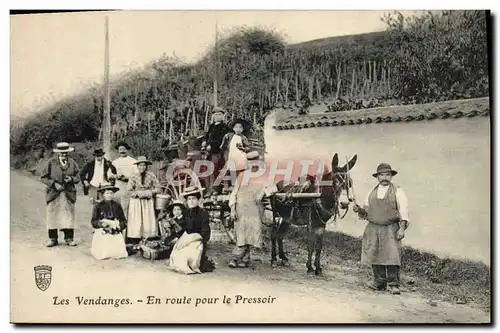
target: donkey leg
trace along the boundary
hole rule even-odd
[[[290,266],[289,260],[288,259],[285,254],[284,247],[284,238],[289,228],[290,224],[285,222],[280,225],[278,236],[277,238],[279,254],[279,258],[281,259],[281,264],[286,267]]]
[[[308,229],[308,240],[307,244],[308,248],[308,257],[306,265],[307,269],[307,273],[310,274],[314,273],[314,270],[312,266],[312,256],[315,243],[314,236],[312,229],[309,226]]]
[[[277,252],[276,248],[277,236],[277,227],[274,227],[274,225],[271,229],[271,265],[272,267],[276,267],[277,265]]]
[[[323,243],[323,237],[325,229],[324,227],[317,227],[314,233],[316,242],[315,247],[315,275],[320,276],[322,275],[322,269],[320,261],[321,259],[321,255]]]

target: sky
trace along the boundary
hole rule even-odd
[[[382,15],[392,11],[122,11],[114,12],[18,15],[10,17],[11,103],[11,115],[18,117],[26,116],[54,100],[75,94],[92,84],[102,82],[104,70],[104,28],[105,16],[109,16],[110,50],[110,75],[117,75],[130,69],[141,67],[164,54],[175,55],[186,61],[196,61],[214,41],[216,21],[220,31],[226,30],[243,25],[272,28],[286,36],[287,42],[294,43],[327,37],[362,33],[385,30],[385,26],[381,19]]]

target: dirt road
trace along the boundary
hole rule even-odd
[[[232,322],[375,323],[485,323],[490,321],[490,314],[468,306],[447,303],[429,304],[429,300],[416,292],[405,292],[398,296],[366,290],[359,276],[350,272],[348,268],[340,265],[330,265],[325,268],[325,276],[320,278],[306,276],[303,264],[298,262],[291,268],[271,268],[267,256],[263,257],[264,261],[249,269],[235,270],[229,269],[226,265],[231,249],[221,237],[216,237],[208,254],[218,263],[215,273],[185,276],[166,270],[164,261],[149,262],[136,256],[114,261],[96,261],[90,255],[91,231],[90,222],[90,205],[87,197],[79,196],[76,207],[77,221],[76,240],[80,245],[75,248],[64,247],[46,248],[42,244],[46,240],[44,190],[43,184],[20,173],[11,171],[11,321],[16,322],[124,322]],[[51,287],[44,292],[37,289],[34,280],[33,267],[41,264],[53,266]],[[130,304],[117,307],[100,305],[79,305],[76,297],[130,298]],[[236,304],[237,295],[244,297],[275,297],[272,304],[249,304],[239,297]],[[192,298],[191,304],[167,304],[166,298],[184,298]],[[196,299],[202,297],[220,298],[213,304],[200,304],[195,307]],[[147,296],[156,296],[161,304],[149,305]],[[224,295],[232,298],[231,304],[223,304]]]

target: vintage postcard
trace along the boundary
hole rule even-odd
[[[489,11],[202,11],[120,11],[26,14],[10,15],[11,108],[10,113],[10,321],[14,323],[426,323],[491,323],[491,194],[490,73],[488,65],[490,15]]]

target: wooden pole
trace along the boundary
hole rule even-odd
[[[208,130],[209,126],[208,118],[209,114],[209,107],[208,109],[207,104],[205,101],[204,106],[205,113],[204,130],[205,134]]]
[[[167,117],[166,116],[166,108],[164,108],[163,111],[163,138],[165,139],[167,137],[166,130]]]
[[[219,62],[218,41],[218,28],[217,23],[216,21],[215,30],[215,38],[214,59],[214,67],[213,90],[213,104],[214,108],[218,106],[218,91],[219,69]]]
[[[185,134],[187,134],[189,130],[190,114],[191,110],[189,107],[188,110],[186,118],[185,130]]]
[[[111,135],[110,106],[110,95],[109,72],[109,20],[107,16],[105,18],[105,48],[104,71],[104,97],[103,138],[103,149],[107,158],[110,159],[111,149]]]
[[[197,136],[198,134],[198,127],[196,115],[196,110],[197,109],[193,108],[192,119],[192,135]]]
[[[173,125],[172,118],[170,118],[170,122],[169,126],[170,124],[169,133],[169,145],[170,147],[173,143]]]
[[[355,75],[355,69],[353,66],[352,74],[350,90],[350,96],[352,99],[354,95],[354,91]]]
[[[311,198],[317,198],[321,197],[321,193],[317,192],[318,193],[276,193],[273,195],[279,198],[287,198],[285,197],[298,198],[298,199],[302,198],[306,199]]]

